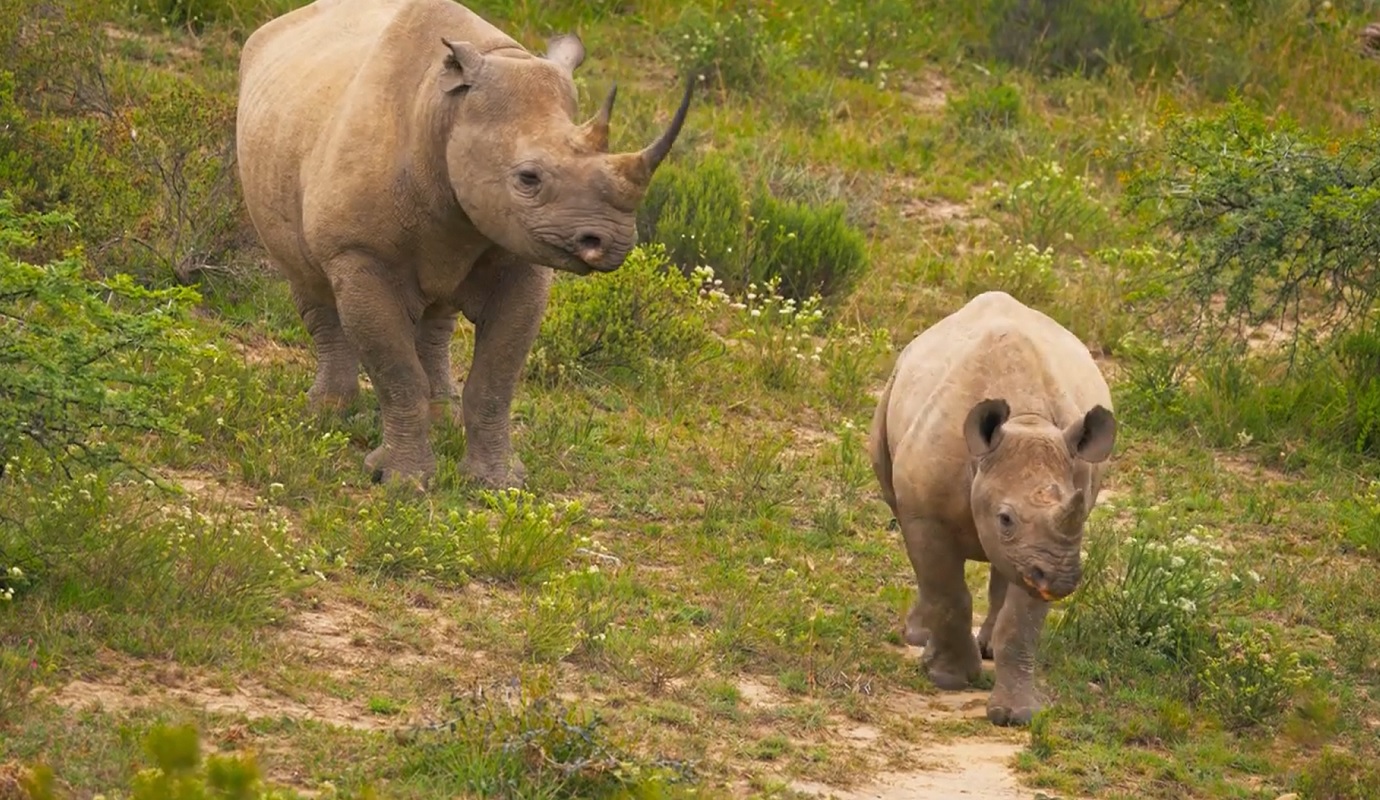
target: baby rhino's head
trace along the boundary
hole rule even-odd
[[[1063,429],[1036,415],[1011,416],[1007,401],[989,398],[973,406],[965,420],[964,435],[973,463],[971,508],[979,537],[992,564],[1009,580],[1048,602],[1072,594],[1081,579],[1080,551],[1084,524],[1092,505],[1088,492],[1091,464],[1104,461],[1112,452],[1117,427],[1112,412],[1098,404]]]

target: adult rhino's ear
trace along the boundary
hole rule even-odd
[[[483,68],[485,58],[470,42],[446,40],[443,36],[442,41],[449,51],[445,58],[444,66],[439,81],[442,92],[453,93],[470,87]]]
[[[978,457],[996,449],[1003,436],[1002,426],[1009,417],[1010,411],[1008,403],[1002,399],[985,399],[974,406],[967,415],[964,426],[964,436],[970,455]]]
[[[1071,423],[1064,432],[1065,439],[1071,455],[1086,462],[1095,463],[1102,462],[1110,456],[1115,442],[1116,432],[1116,421],[1111,411],[1100,405],[1095,405],[1082,418]]]
[[[566,34],[554,38],[548,41],[545,58],[556,63],[572,74],[581,64],[585,57],[585,49],[579,37],[574,34]]]

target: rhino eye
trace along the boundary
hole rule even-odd
[[[542,181],[540,176],[535,170],[522,170],[517,175],[520,185],[524,188],[530,190],[535,190],[540,188]]]
[[[1014,528],[1015,524],[1014,518],[1008,513],[1003,511],[997,514],[997,520],[1003,532],[1009,532]]]

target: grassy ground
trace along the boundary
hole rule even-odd
[[[21,765],[46,763],[74,796],[128,792],[159,725],[194,723],[205,751],[251,753],[270,781],[306,792],[392,796],[793,796],[891,785],[892,796],[944,796],[946,769],[997,797],[1196,798],[1361,798],[1379,793],[1380,511],[1377,464],[1328,443],[1289,434],[1237,437],[1218,405],[1263,402],[1249,394],[1198,394],[1186,413],[1171,414],[1135,380],[1128,335],[1142,328],[1134,249],[1159,242],[1116,206],[1121,183],[1172,113],[1211,113],[1235,86],[1251,101],[1338,136],[1366,124],[1358,112],[1380,71],[1352,46],[1358,12],[1300,22],[1303,4],[1280,3],[1272,22],[1237,28],[1191,3],[1173,58],[1136,54],[1091,77],[1003,67],[976,12],[898,2],[766,5],[758,16],[719,4],[542,4],[500,0],[475,7],[532,47],[555,30],[578,28],[591,54],[581,73],[586,108],[614,78],[621,84],[614,147],[642,142],[671,111],[677,65],[718,54],[673,161],[693,164],[714,153],[791,199],[845,202],[847,219],[865,233],[869,267],[849,293],[824,299],[819,322],[745,286],[721,295],[678,283],[654,298],[708,337],[674,360],[558,369],[578,328],[561,306],[616,317],[627,283],[584,294],[563,276],[532,368],[515,404],[517,446],[530,471],[528,494],[481,495],[458,480],[463,432],[435,433],[442,472],[424,499],[370,485],[361,461],[380,433],[371,391],[341,417],[315,418],[305,407],[313,357],[282,282],[264,266],[245,235],[199,283],[203,298],[185,332],[195,357],[156,365],[176,384],[165,400],[194,436],[121,437],[150,480],[103,468],[69,476],[34,454],[14,454],[0,484],[0,567],[19,566],[0,616],[0,798]],[[1086,340],[1114,384],[1121,426],[1107,494],[1089,525],[1090,584],[1053,615],[1044,675],[1055,704],[1029,731],[996,731],[983,719],[984,692],[937,693],[898,634],[914,585],[861,442],[895,351],[926,326],[985,289],[1003,289],[1056,317]],[[103,33],[112,81],[175,75],[223,102],[233,92],[236,42],[271,6],[231,6],[191,27],[112,10]],[[986,571],[969,565],[977,614],[984,612]],[[473,340],[465,327],[452,348],[461,375]],[[1204,45],[1203,33],[1237,34],[1229,48]]]

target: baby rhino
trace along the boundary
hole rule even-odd
[[[942,689],[960,689],[979,677],[982,655],[994,656],[997,675],[986,714],[997,725],[1025,725],[1040,707],[1034,682],[1036,646],[1050,602],[1071,594],[1081,581],[1080,550],[1084,523],[1098,495],[1104,463],[1113,450],[1116,428],[1108,386],[1085,346],[1057,322],[1002,292],[987,292],[923,332],[902,351],[877,407],[869,440],[870,457],[884,497],[899,522],[919,593],[906,621],[905,638],[912,645],[925,647],[924,662],[931,680]],[[972,599],[964,579],[965,560],[990,562],[989,611],[975,641],[972,631]]]

